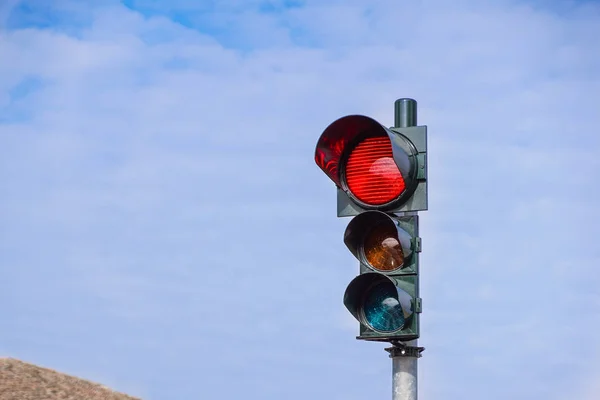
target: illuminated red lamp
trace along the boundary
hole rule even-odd
[[[411,184],[415,183],[416,173],[414,158],[417,152],[412,143],[401,135],[387,129],[371,118],[358,115],[351,115],[339,119],[327,127],[320,137],[316,147],[315,158],[316,163],[339,188],[343,190],[359,205],[366,208],[382,209],[396,204],[411,188]]]
[[[373,205],[379,205],[388,203],[399,197],[405,189],[404,179],[394,161],[390,139],[386,136],[379,136],[375,137],[368,137],[358,143],[350,152],[344,169],[346,184],[349,190],[357,199],[366,204]]]

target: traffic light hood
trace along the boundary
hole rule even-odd
[[[386,129],[376,121],[369,117],[358,115],[350,115],[338,119],[329,125],[321,135],[317,143],[315,154],[315,160],[317,164],[325,173],[338,187],[342,187],[339,164],[342,157],[348,149],[348,144],[354,141],[357,137],[366,133],[384,133]]]

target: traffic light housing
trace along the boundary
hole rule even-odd
[[[417,211],[427,210],[427,126],[416,126],[416,102],[410,98],[396,101],[396,127],[386,128],[370,117],[359,115],[349,115],[336,120],[325,129],[318,140],[315,152],[315,162],[337,187],[337,217],[353,217],[344,234],[344,243],[359,262],[359,275],[350,282],[344,294],[344,305],[360,324],[358,339],[391,342],[415,340],[419,337],[419,316],[422,307],[419,295],[419,254],[422,249],[418,229]]]

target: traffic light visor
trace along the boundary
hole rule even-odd
[[[357,115],[349,115],[341,118],[335,121],[328,126],[321,135],[317,143],[315,154],[315,160],[317,164],[334,183],[341,188],[340,163],[341,159],[348,149],[349,144],[353,142],[358,137],[368,133],[374,133],[385,134],[385,129],[378,123],[369,117]]]

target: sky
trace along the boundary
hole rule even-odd
[[[131,0],[125,1],[1,0],[0,9],[0,356],[9,356],[102,383],[114,389],[149,400],[196,399],[391,399],[391,362],[382,344],[357,341],[358,325],[341,303],[345,287],[358,274],[358,264],[342,242],[348,218],[336,218],[336,187],[313,162],[318,135],[334,120],[348,114],[365,114],[391,127],[394,101],[405,96],[418,100],[419,124],[428,126],[429,210],[421,213],[421,345],[427,348],[419,362],[419,399],[572,399],[600,399],[600,245],[599,179],[600,175],[600,3],[593,1],[289,0]]]

